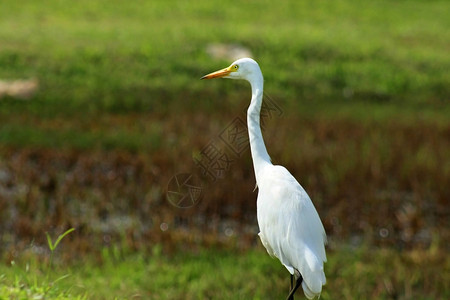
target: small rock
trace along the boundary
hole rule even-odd
[[[217,59],[231,60],[232,61],[245,57],[252,57],[251,51],[243,46],[236,44],[221,44],[218,43],[214,44],[209,44],[206,49],[206,51],[212,58]]]
[[[30,99],[34,96],[38,89],[39,84],[36,79],[30,79],[26,80],[11,80],[13,81],[0,80],[0,99],[5,96],[9,96],[18,99],[26,100]]]

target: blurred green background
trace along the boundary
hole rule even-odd
[[[327,279],[321,299],[450,299],[449,221],[450,177],[450,22],[448,1],[205,1],[0,1],[0,299],[187,299],[278,299],[286,296],[289,285],[288,274],[279,262],[268,257],[257,237],[255,182],[249,150],[233,158],[233,163],[214,181],[204,176],[193,160],[211,142],[217,142],[221,133],[237,117],[244,119],[251,93],[247,83],[228,80],[200,81],[202,75],[229,65],[235,49],[243,49],[259,62],[265,78],[265,95],[280,108],[281,113],[267,118],[263,134],[273,163],[285,165],[307,190],[320,215],[329,237]],[[195,174],[202,182],[202,198],[190,208],[175,207],[165,197],[172,178],[179,173]],[[51,260],[45,232],[54,239],[69,228],[77,229],[62,240]]]

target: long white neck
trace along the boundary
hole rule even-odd
[[[250,143],[251,153],[253,161],[256,179],[258,184],[259,173],[264,166],[271,163],[270,158],[266,149],[263,138],[260,125],[260,113],[262,104],[263,92],[263,78],[261,72],[252,77],[249,81],[251,85],[252,92],[252,96],[250,105],[247,111],[247,120],[249,137]]]

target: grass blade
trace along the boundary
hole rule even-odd
[[[48,245],[51,251],[54,251],[55,247],[52,242],[51,238],[48,232],[46,232],[47,239]]]
[[[60,235],[59,236],[56,241],[54,245],[54,248],[58,247],[57,246],[64,237],[75,230],[75,228],[72,228],[68,230],[67,231]]]

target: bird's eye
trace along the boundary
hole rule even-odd
[[[238,65],[235,65],[234,68],[236,70],[239,68]]]

